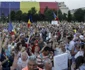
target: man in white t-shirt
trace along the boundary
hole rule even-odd
[[[69,49],[70,51],[75,48],[75,43],[73,39],[72,41],[70,41],[69,45]]]
[[[59,49],[56,49],[57,53],[57,55],[65,53],[69,54],[68,55],[68,59],[69,69],[71,65],[71,61],[72,57],[70,51],[65,49],[65,46],[63,42],[62,44],[61,42],[60,47]]]

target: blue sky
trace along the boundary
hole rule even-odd
[[[56,2],[54,1],[59,2],[65,2],[65,3],[69,9],[75,9],[83,7],[85,7],[85,0],[0,0],[1,1],[31,1],[44,2]]]

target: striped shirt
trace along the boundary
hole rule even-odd
[[[39,67],[43,68],[44,64],[44,61],[49,58],[50,58],[48,54],[48,56],[43,56],[45,55],[41,54],[37,56],[37,63]]]

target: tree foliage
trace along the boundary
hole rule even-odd
[[[71,22],[72,20],[72,16],[70,11],[68,11],[68,22]]]
[[[1,15],[1,21],[4,23],[6,20],[6,18],[3,12]]]
[[[23,13],[22,16],[21,20],[27,22],[28,18],[27,17],[27,13]]]
[[[75,13],[74,14],[75,20],[80,22],[84,21],[84,17],[85,15],[84,10],[80,9],[77,9]]]
[[[11,11],[10,16],[11,21],[15,21],[15,13],[16,15],[15,11]]]
[[[20,10],[16,12],[16,14],[15,19],[20,22],[22,18],[22,11]]]
[[[61,10],[59,8],[58,13],[58,17],[61,22],[62,20],[63,19]]]
[[[67,20],[67,14],[65,12],[62,16],[63,21],[64,20]]]
[[[32,7],[28,12],[28,14],[33,14],[34,16],[37,12],[35,8],[36,7]]]
[[[53,11],[50,9],[46,8],[44,12],[45,18],[46,21],[50,21],[54,19],[53,16]]]
[[[29,10],[28,13],[22,13],[22,11],[20,10],[15,12],[15,11],[11,11],[10,15],[8,16],[9,18],[7,18],[7,16],[4,15],[4,13],[2,13],[1,18],[0,20],[4,22],[4,21],[7,21],[7,19],[9,19],[10,18],[11,21],[19,21],[20,22],[21,21],[27,22],[29,18],[30,15],[32,16],[32,19],[35,23],[36,21],[51,21],[54,20],[53,11],[59,19],[61,21],[65,20],[69,22],[71,22],[71,21],[79,21],[80,23],[81,21],[85,21],[85,10],[79,9],[76,10],[76,12],[72,15],[70,11],[68,11],[68,14],[65,13],[64,14],[62,14],[62,11],[60,9],[59,10],[52,10],[52,9],[50,9],[47,7],[45,9],[43,14],[41,12],[37,12],[36,8],[34,7]],[[10,16],[10,17],[9,16]]]

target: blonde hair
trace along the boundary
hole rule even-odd
[[[28,55],[26,51],[25,51],[21,53],[21,59],[24,55],[28,57]]]

